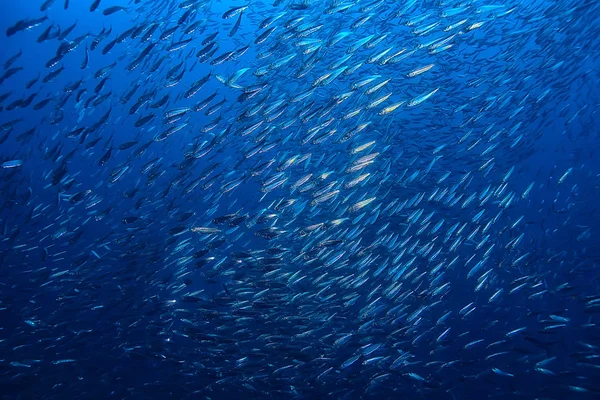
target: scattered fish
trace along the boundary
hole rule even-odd
[[[598,230],[599,142],[600,2],[429,2],[380,0],[286,1],[133,0],[128,2],[39,0],[32,8],[12,7],[5,19],[0,99],[0,313],[2,398],[313,399],[486,398],[598,399],[600,299]]]

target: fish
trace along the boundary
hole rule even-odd
[[[370,0],[324,1],[291,0],[220,2],[201,0],[106,2],[44,0],[6,15],[0,98],[0,278],[1,328],[3,395],[8,398],[133,398],[359,399],[492,397],[556,399],[597,396],[599,295],[596,267],[600,259],[596,236],[598,229],[598,71],[600,2],[588,2],[466,3]]]
[[[105,8],[102,12],[102,13],[104,16],[108,16],[118,12],[121,11],[126,11],[127,9],[126,7],[122,6],[112,6]]]
[[[46,16],[34,18],[19,20],[13,25],[6,29],[6,37],[10,37],[21,31],[29,30],[38,26],[45,22],[49,18]]]
[[[20,49],[18,53],[16,53],[10,57],[5,61],[3,66],[5,70],[9,69],[14,63],[16,61],[21,57],[23,53],[21,49]]]
[[[231,8],[225,12],[222,16],[222,19],[228,19],[234,17],[239,14],[243,13],[247,8],[248,10],[249,5],[244,5],[242,6],[238,6]]]
[[[229,36],[231,37],[235,36],[241,25],[241,24],[243,12],[242,10],[239,14],[238,18],[236,21],[236,22],[229,32]]]
[[[47,0],[43,2],[40,7],[40,11],[43,12],[47,11],[53,4],[56,1],[54,0]]]
[[[19,167],[23,164],[23,161],[21,160],[13,160],[9,161],[6,161],[1,163],[0,166],[5,169],[9,169]]]
[[[100,3],[101,0],[93,0],[90,6],[90,12],[93,12],[99,7]]]

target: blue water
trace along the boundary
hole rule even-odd
[[[0,399],[195,399],[371,399],[507,399],[594,399],[600,397],[600,284],[597,273],[600,187],[599,135],[600,5],[597,1],[572,2],[320,1],[102,1],[92,13],[90,0],[49,2],[46,11],[38,0],[21,4],[5,2],[0,20],[0,193]],[[39,39],[47,27],[54,36],[77,23],[64,38]],[[46,64],[68,45],[54,66]],[[105,47],[129,29],[121,42]],[[64,68],[53,80],[45,77]],[[239,30],[229,34],[240,17]]]

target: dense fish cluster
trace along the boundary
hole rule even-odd
[[[600,245],[598,241],[600,166],[596,157],[599,137],[600,4],[597,0],[508,2],[429,0],[221,0],[45,0],[4,6],[0,82],[0,399],[450,399],[600,399]]]

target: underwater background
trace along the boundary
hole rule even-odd
[[[600,162],[598,157],[600,125],[600,3],[595,0],[536,1],[254,0],[62,0],[3,2],[0,26],[0,399],[596,399],[600,398],[600,241]]]

